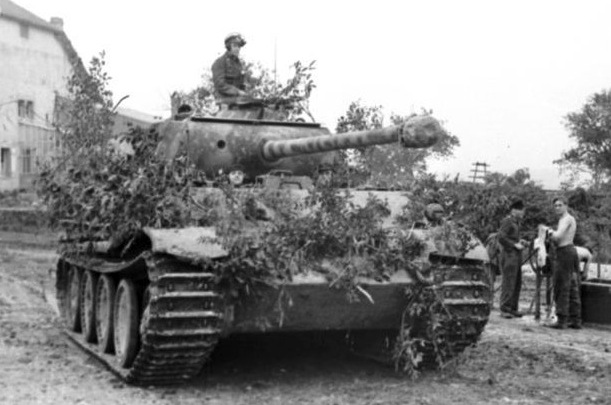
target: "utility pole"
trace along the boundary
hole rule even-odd
[[[474,168],[471,170],[472,176],[472,180],[475,184],[478,180],[484,180],[484,179],[488,173],[487,168],[488,168],[488,164],[484,162],[476,162],[472,164]]]

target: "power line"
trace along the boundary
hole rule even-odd
[[[484,180],[488,173],[488,164],[484,162],[476,162],[472,164],[474,168],[471,170],[472,176],[472,180],[475,184],[478,180]]]

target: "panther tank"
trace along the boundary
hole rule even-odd
[[[409,232],[424,241],[424,250],[405,268],[399,268],[387,279],[360,279],[359,286],[363,300],[347,300],[345,291],[329,287],[328,279],[314,269],[303,269],[291,279],[282,281],[282,288],[265,287],[241,304],[231,300],[219,285],[212,263],[230,259],[230,254],[218,237],[218,229],[212,226],[175,229],[143,228],[141,239],[129,246],[129,255],[118,255],[128,247],[116,245],[116,241],[91,241],[90,248],[80,254],[62,253],[56,268],[56,293],[66,332],[76,343],[129,383],[148,386],[181,383],[198,375],[219,340],[231,335],[274,332],[348,331],[356,337],[390,333],[394,339],[401,328],[409,327],[412,337],[427,335],[417,318],[404,316],[411,302],[406,292],[410,287],[423,286],[433,291],[442,303],[443,311],[460,325],[460,330],[447,337],[456,353],[476,342],[488,320],[492,299],[486,266],[489,259],[482,244],[473,237],[467,251],[458,254],[426,238],[435,225],[399,224],[395,221],[408,201],[403,190],[350,189],[350,197],[356,206],[365,204],[371,194],[385,201],[391,211],[382,224],[391,232]],[[305,198],[314,184],[314,172],[335,162],[339,150],[387,144],[410,148],[427,148],[435,144],[444,132],[432,116],[414,116],[402,125],[367,131],[333,134],[320,124],[282,121],[263,107],[254,106],[222,112],[214,117],[191,115],[165,121],[156,128],[159,134],[158,155],[168,161],[185,154],[208,179],[223,173],[235,180],[236,188],[284,189],[296,198]],[[194,196],[219,191],[210,181],[193,189]],[[290,297],[291,305],[284,307],[282,319],[278,320],[278,301]],[[270,218],[252,219],[252,232]],[[430,345],[425,350],[425,362],[435,355]]]

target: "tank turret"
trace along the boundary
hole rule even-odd
[[[309,176],[318,168],[327,164],[332,164],[336,157],[335,151],[346,149],[394,143],[396,142],[407,148],[425,148],[434,145],[443,134],[443,130],[437,120],[429,115],[411,117],[405,124],[378,129],[337,134],[333,134],[319,124],[242,119],[233,119],[194,116],[182,121],[168,121],[158,127],[161,138],[158,153],[167,159],[186,154],[196,167],[212,178],[222,172],[227,173],[237,170],[242,171],[247,181],[274,170],[288,171],[295,175]]]

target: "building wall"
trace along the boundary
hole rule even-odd
[[[14,189],[28,186],[30,174],[23,173],[23,169],[35,169],[30,161],[35,160],[44,152],[36,145],[47,144],[45,140],[54,134],[52,124],[56,93],[63,95],[67,94],[66,86],[68,78],[72,72],[70,63],[64,50],[52,32],[29,25],[27,31],[27,39],[22,36],[22,27],[20,23],[0,16],[0,158],[6,155],[6,151],[10,149],[10,175],[8,171],[6,159],[0,163],[0,190]],[[26,117],[19,117],[19,100],[32,101],[32,110],[25,113]]]

